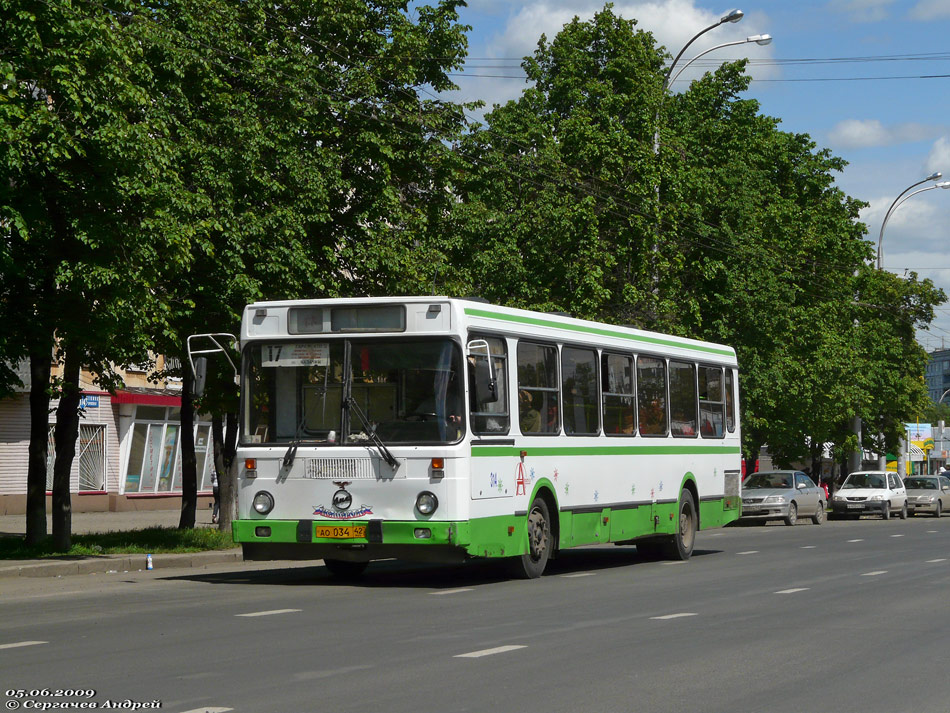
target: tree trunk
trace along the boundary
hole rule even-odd
[[[49,392],[51,372],[52,339],[42,348],[37,348],[30,356],[30,438],[28,456],[26,519],[26,545],[37,545],[48,535],[46,511],[46,487],[48,452]]]
[[[62,391],[59,405],[57,409],[57,422],[54,430],[55,454],[52,500],[52,515],[53,543],[55,551],[68,551],[71,545],[71,513],[70,474],[75,455],[79,426],[80,378],[82,359],[82,352],[79,346],[64,339],[65,360]]]
[[[223,531],[229,530],[235,515],[236,503],[237,464],[235,457],[235,451],[237,432],[237,416],[229,413],[226,417],[227,428],[226,435],[220,414],[212,417],[212,430],[214,461],[214,466],[217,474],[220,496],[219,528]]]
[[[190,529],[195,527],[197,502],[197,467],[194,438],[194,402],[192,396],[192,375],[190,369],[184,368],[182,372],[182,385],[180,419],[181,428],[180,433],[182,473],[182,496],[179,529]]]

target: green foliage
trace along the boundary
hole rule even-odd
[[[459,269],[451,289],[522,307],[565,310],[579,316],[637,325],[733,345],[739,354],[744,451],[754,454],[766,442],[779,463],[811,457],[826,441],[854,449],[846,428],[857,414],[866,419],[864,447],[874,447],[879,433],[891,444],[897,424],[920,406],[922,366],[912,327],[926,325],[945,296],[929,283],[868,274],[873,252],[858,214],[864,204],[844,194],[833,182],[846,163],[804,135],[779,131],[779,120],[761,115],[756,102],[740,98],[749,81],[742,62],[725,65],[679,94],[663,94],[663,52],[633,22],[618,18],[609,5],[589,22],[571,21],[550,43],[543,36],[535,53],[522,64],[535,85],[504,107],[496,107],[460,145],[457,189],[461,199],[446,222],[444,251]]]

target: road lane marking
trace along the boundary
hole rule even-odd
[[[661,562],[660,564],[668,566],[675,565],[683,565],[687,563],[684,561],[679,560],[677,561],[669,561]]]
[[[274,615],[299,612],[303,610],[297,609],[280,609],[276,610],[270,610],[234,615],[240,617],[254,617]]]
[[[818,546],[802,546],[801,549],[813,549],[817,547]]]
[[[852,539],[847,541],[850,543],[854,543],[861,542],[864,540],[862,539]]]
[[[885,569],[880,571],[874,571],[865,573],[860,576],[876,576],[888,573]]]
[[[184,713],[225,713],[229,711],[233,711],[235,709],[228,707],[203,707],[183,712]]]
[[[752,551],[745,551],[735,553],[738,555],[745,555],[758,553],[760,551],[754,550],[750,550]]]
[[[571,574],[563,575],[564,578],[574,578],[579,577],[596,576],[596,573],[592,572],[583,572],[579,573],[575,573]]]
[[[4,644],[0,645],[0,649],[9,649],[29,646],[47,644],[50,642],[44,641],[22,641],[17,643]]]
[[[809,590],[809,588],[793,588],[789,589],[773,592],[776,594],[788,594],[800,592]]]
[[[905,535],[901,534],[894,534],[892,535],[889,536],[893,538],[899,537],[903,537]]]
[[[939,559],[934,559],[926,561],[929,563],[937,563],[946,561],[946,558],[937,558]]]
[[[938,532],[939,531],[932,530],[928,530],[927,533],[932,534],[934,534]]]
[[[448,595],[460,593],[473,591],[473,588],[456,588],[458,589],[453,589],[431,592],[429,593],[432,595]]]
[[[657,620],[666,620],[687,617],[697,616],[697,613],[684,612],[678,613],[660,616],[650,617],[650,619]]]
[[[458,655],[455,655],[456,658],[477,658],[511,651],[526,648],[526,645],[506,645],[489,649],[481,650]]]

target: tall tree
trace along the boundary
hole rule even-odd
[[[45,489],[45,459],[40,441],[47,441],[44,411],[48,410],[49,373],[41,362],[49,363],[55,339],[70,348],[66,390],[60,402],[56,440],[60,493],[54,500],[54,530],[57,546],[69,545],[68,468],[78,428],[78,365],[90,366],[107,389],[115,385],[113,364],[127,363],[144,355],[152,314],[162,312],[161,297],[152,290],[158,264],[182,263],[181,234],[167,210],[177,199],[178,184],[153,101],[146,90],[152,80],[141,58],[142,46],[124,31],[122,1],[104,11],[101,3],[10,0],[0,18],[0,32],[5,38],[0,54],[4,81],[0,103],[0,204],[9,232],[5,308],[28,318],[12,321],[8,339],[30,356],[34,377],[31,384],[32,431],[28,489],[27,540],[34,542],[45,532],[45,507],[38,494]]]
[[[455,106],[424,96],[421,87],[450,88],[447,71],[459,65],[465,49],[464,28],[457,23],[458,0],[442,0],[436,7],[358,0],[329,4],[305,0],[282,3],[181,0],[130,16],[130,25],[146,47],[145,58],[155,78],[155,99],[166,113],[177,172],[193,197],[180,217],[192,230],[190,271],[168,271],[156,286],[172,306],[156,339],[157,349],[188,364],[183,350],[189,333],[238,330],[243,305],[258,299],[381,293],[428,272],[413,245],[419,221],[451,200],[440,176],[448,142],[462,128],[462,115]],[[197,476],[192,460],[184,461],[181,527],[194,526]],[[190,450],[191,419],[187,408],[182,411],[183,449]],[[190,379],[183,382],[183,402],[190,401]]]

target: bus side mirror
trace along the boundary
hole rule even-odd
[[[498,395],[497,380],[495,379],[488,359],[476,359],[474,367],[475,369],[475,398],[476,404],[480,407],[490,403],[494,403],[498,401]]]
[[[194,361],[194,389],[193,387],[194,396],[199,397],[203,394],[207,379],[207,357],[197,357]]]

